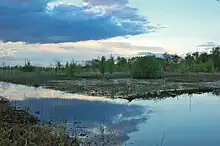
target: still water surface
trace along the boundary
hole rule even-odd
[[[66,121],[69,128],[77,121],[82,121],[81,131],[84,128],[83,132],[88,132],[93,133],[97,131],[100,124],[104,124],[109,129],[113,129],[121,135],[121,139],[125,140],[124,144],[128,146],[199,146],[220,146],[220,97],[211,94],[191,95],[183,95],[176,98],[170,98],[159,100],[136,100],[129,103],[125,100],[116,99],[114,100],[101,97],[93,97],[67,93],[51,90],[24,86],[5,83],[0,83],[0,95],[3,95],[10,99],[12,104],[22,108],[29,107],[32,113],[39,117],[40,120],[46,122],[64,123]],[[71,134],[72,130],[68,130],[69,134]]]

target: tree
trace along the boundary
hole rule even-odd
[[[197,61],[199,57],[199,52],[197,51],[193,53],[192,54],[192,55],[194,59],[194,61]]]
[[[168,70],[171,60],[171,55],[166,52],[163,54],[164,61],[165,59],[164,67],[165,71],[169,71]]]
[[[35,67],[31,65],[31,63],[29,59],[25,59],[25,64],[21,69],[21,71],[28,72],[33,72],[35,69]]]
[[[180,62],[181,58],[181,57],[176,54],[172,55],[171,54],[171,59],[172,63],[176,64]]]
[[[192,70],[192,66],[194,61],[194,57],[189,53],[187,53],[185,59],[184,63],[186,63],[186,66],[187,64],[190,71]]]
[[[163,57],[165,60],[165,61],[169,63],[171,60],[171,55],[169,55],[166,51],[163,55]]]
[[[217,70],[218,69],[220,68],[220,47],[216,47],[212,49],[211,54],[212,60],[213,58],[214,66]]]
[[[190,72],[190,67],[184,62],[183,61],[180,65],[179,71],[182,73]]]
[[[107,69],[110,74],[112,74],[114,71],[115,65],[114,58],[111,54],[110,57],[107,61]]]
[[[127,73],[128,69],[128,62],[126,58],[124,57],[117,57],[116,64],[118,71],[126,71]]]
[[[65,65],[65,68],[69,68],[69,62],[67,61]]]
[[[69,67],[69,62],[67,61],[65,65],[65,70],[67,74],[69,74],[70,66]]]
[[[86,62],[85,60],[85,64],[84,68],[86,71],[90,71],[92,65],[92,61],[88,60]]]
[[[209,55],[207,52],[203,52],[199,55],[198,60],[198,62],[200,62],[204,63],[208,61],[210,56]]]
[[[99,59],[92,59],[91,63],[91,67],[93,71],[97,71],[99,68]]]
[[[55,70],[56,72],[62,68],[62,65],[60,60],[56,60],[56,66]]]
[[[106,60],[105,56],[102,56],[99,64],[99,70],[102,75],[104,75],[104,74],[106,70]]]
[[[215,69],[214,66],[213,60],[210,59],[208,60],[204,63],[205,65],[205,72],[214,72]]]
[[[73,59],[69,65],[69,74],[72,75],[77,72],[77,66],[75,62],[74,61]]]
[[[156,58],[151,56],[144,56],[146,57],[141,57],[137,58],[137,59],[133,65],[132,70],[132,74],[134,78],[156,78],[161,77],[164,71],[162,65],[158,62]]]

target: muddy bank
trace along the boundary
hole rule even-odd
[[[219,89],[220,86],[216,85],[217,86],[213,86],[212,82],[208,84],[208,82],[187,83],[175,82],[168,82],[162,79],[156,80],[144,80],[124,79],[116,80],[82,80],[78,81],[74,80],[65,80],[47,82],[49,83],[44,87],[47,88],[58,90],[59,90],[71,93],[77,93],[84,94],[92,96],[102,96],[110,98],[118,98],[129,99],[138,98],[145,99],[160,98],[180,95],[189,93],[189,94],[201,92],[206,93],[204,92],[209,92],[214,90]]]
[[[220,88],[219,82],[195,82],[191,83],[187,82],[175,82],[167,81],[163,79],[147,80],[124,79],[95,80],[87,80],[54,80],[46,82],[40,86],[44,88],[52,89],[66,92],[71,93],[75,93],[92,96],[101,96],[109,98],[120,98],[127,99],[131,100],[136,98],[143,99],[163,98],[166,97],[174,97],[183,94],[189,94],[202,92],[202,93],[215,91]],[[34,86],[37,88],[38,86]],[[0,86],[3,87],[3,85]]]
[[[76,79],[70,79],[67,77],[55,76],[43,75],[39,76],[30,74],[29,76],[25,77],[24,75],[20,76],[14,75],[15,76],[8,75],[1,78],[2,81],[31,86],[37,87],[41,87],[51,89],[63,91],[70,93],[75,93],[92,96],[101,96],[109,98],[121,98],[125,99],[132,98],[130,99],[137,98],[141,98],[146,99],[167,97],[171,96],[185,94],[190,93],[196,93],[201,90],[205,92],[211,88],[217,89],[220,85],[218,82],[213,82],[220,79],[220,74],[215,74],[195,73],[193,74],[171,74],[167,75],[165,79],[129,79],[131,78],[123,79],[84,79],[80,78]],[[207,82],[211,80],[212,82]]]
[[[149,92],[145,94],[128,95],[127,97],[119,97],[125,99],[126,99],[130,101],[134,100],[135,99],[143,99],[147,100],[152,99],[161,99],[169,97],[174,97],[185,94],[191,95],[192,94],[200,94],[207,93],[211,92],[216,95],[220,95],[220,87],[201,87],[203,88],[186,89],[180,89],[168,90],[156,92]]]

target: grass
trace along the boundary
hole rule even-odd
[[[167,79],[167,81],[180,82],[211,82],[220,80],[220,73],[205,73],[202,72],[198,73],[166,73],[165,76]]]

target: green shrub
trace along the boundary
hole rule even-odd
[[[141,57],[137,58],[137,60],[133,63],[132,68],[132,76],[135,78],[157,78],[162,76],[164,71],[162,65],[158,62],[156,58],[151,56],[144,56],[146,57]]]

